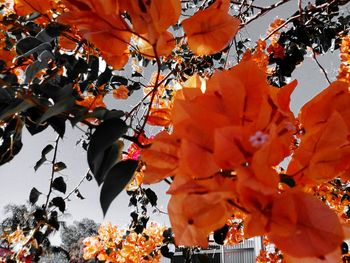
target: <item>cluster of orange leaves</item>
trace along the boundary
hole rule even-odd
[[[154,183],[168,177],[174,178],[167,194],[171,194],[168,210],[176,241],[180,245],[194,245],[207,246],[209,233],[219,228],[237,211],[245,213],[245,237],[267,235],[284,253],[289,262],[298,262],[299,258],[308,259],[340,257],[339,247],[345,235],[343,228],[336,214],[320,200],[307,192],[309,186],[326,182],[338,176],[348,177],[350,152],[349,134],[350,122],[349,107],[350,101],[349,84],[337,80],[312,100],[305,104],[296,119],[289,107],[290,96],[296,86],[296,80],[278,90],[268,84],[266,73],[252,59],[247,59],[228,71],[217,72],[207,82],[205,94],[198,88],[185,88],[177,93],[172,113],[173,129],[172,135],[164,131],[157,135],[151,147],[142,151],[142,157],[146,164],[144,183]],[[285,173],[295,182],[296,187],[292,188],[280,182],[279,165],[288,156],[292,157]]]
[[[150,85],[145,87],[143,91],[146,96],[154,92],[154,88],[158,85],[152,101],[151,100],[150,111],[147,120],[148,125],[168,127],[171,123],[171,111],[173,107],[174,95],[176,91],[175,86],[171,85],[167,85],[163,82],[165,78],[163,75],[159,75],[155,73],[151,78]]]
[[[279,45],[278,41],[281,33],[276,29],[279,29],[285,22],[285,20],[281,19],[277,18],[279,19],[276,19],[271,23],[267,33],[269,34],[273,34],[270,37],[271,43],[267,49],[267,51],[268,53],[273,55],[274,58],[278,58],[283,59],[285,56],[285,51],[284,47],[280,44]]]
[[[146,263],[150,262],[155,263],[159,262],[161,257],[160,248],[162,246],[163,236],[163,232],[166,228],[153,223],[152,223],[146,228],[144,230],[142,234],[138,234],[132,230],[122,230],[109,223],[100,226],[98,232],[98,236],[87,237],[83,242],[84,246],[84,259],[88,260],[97,258],[98,260],[111,263],[115,262],[136,263]]]
[[[342,39],[340,47],[340,56],[341,62],[337,79],[340,80],[350,83],[350,35],[347,35],[342,38]]]
[[[128,184],[125,189],[128,191],[134,191],[138,189],[142,183],[143,182],[145,165],[142,165],[134,174],[132,179]],[[138,160],[140,159],[141,148],[136,143],[132,143],[128,148],[127,153],[124,157],[123,159],[127,159]],[[143,133],[138,136],[138,140],[139,144],[144,145],[148,145],[153,141],[154,137],[155,136],[150,136],[148,139]]]
[[[283,256],[280,250],[270,243],[269,239],[266,237],[262,237],[263,239],[262,241],[263,245],[263,249],[260,250],[259,254],[256,259],[256,262],[259,263],[280,263],[284,262],[283,260]]]
[[[72,25],[76,26],[85,39],[93,43],[101,52],[105,60],[116,69],[121,68],[127,63],[130,54],[129,47],[133,38],[139,52],[145,56],[151,58],[169,55],[175,46],[175,40],[172,34],[167,29],[178,22],[181,12],[181,0],[173,0],[165,2],[161,0],[145,1],[146,0],[134,1],[108,0],[109,1],[95,0],[84,1],[80,0],[62,0],[68,10],[60,17],[60,21]],[[182,22],[189,46],[197,55],[212,54],[222,50],[229,42],[238,30],[239,20],[233,17],[228,14],[229,4],[229,0],[221,0],[216,3],[206,10],[201,10],[191,17]],[[124,12],[128,13],[132,21],[132,25],[125,20]]]
[[[227,222],[226,224],[229,228],[228,232],[224,241],[224,244],[227,245],[232,246],[240,243],[243,242],[244,238],[244,221],[245,215],[237,212],[234,218],[230,218]]]
[[[349,191],[346,186],[345,188],[340,180],[333,181],[324,183],[310,187],[309,192],[318,197],[323,201],[337,213],[339,217],[340,217],[345,221],[349,221],[347,214],[350,208]]]

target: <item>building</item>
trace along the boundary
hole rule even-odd
[[[259,254],[261,247],[261,240],[260,236],[255,238],[249,239],[237,245],[233,246],[222,246],[215,244],[210,244],[208,249],[203,249],[195,253],[193,259],[193,263],[206,262],[200,260],[206,255],[209,260],[205,261],[212,263],[255,263],[256,256]],[[173,257],[170,262],[173,263],[185,263],[185,258],[183,251],[176,251]]]

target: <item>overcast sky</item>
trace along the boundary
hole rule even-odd
[[[35,173],[33,168],[37,160],[40,159],[41,151],[47,144],[54,143],[56,136],[49,127],[45,132],[32,136],[24,128],[23,139],[23,147],[20,153],[11,162],[0,167],[1,184],[0,189],[0,209],[9,203],[22,204],[28,200],[30,190],[35,187],[43,193],[47,193],[50,175],[50,165],[44,165]],[[85,181],[79,189],[85,200],[79,200],[73,195],[67,205],[67,215],[63,218],[69,222],[87,217],[99,222],[108,221],[123,226],[128,224],[130,211],[128,207],[128,196],[124,193],[117,197],[110,207],[107,216],[103,219],[99,203],[99,189],[96,182],[93,180],[89,182]],[[62,161],[66,163],[68,168],[62,171],[62,175],[66,180],[69,192],[81,179],[86,173],[88,169],[86,158],[86,153],[76,142],[82,137],[82,132],[77,129],[72,129],[67,121],[67,131],[65,137],[59,144],[57,161]],[[302,66],[297,68],[293,76],[299,83],[292,97],[292,110],[296,113],[303,104],[328,85],[315,62],[308,56]],[[269,24],[277,16],[284,18],[294,13],[297,8],[297,0],[292,1],[253,23],[246,29],[242,30],[243,34],[250,36],[253,40],[260,36],[264,36]],[[338,53],[319,57],[320,62],[328,72],[330,77],[334,79],[339,64]],[[166,203],[168,199],[165,194],[167,186],[164,182],[150,187],[157,192],[159,199],[159,209],[166,211]],[[152,218],[162,224],[168,224],[168,220],[165,216],[155,215]],[[120,108],[119,102],[108,97],[108,104]],[[257,5],[265,5],[273,1],[256,1]],[[39,199],[38,204],[42,203],[45,199]],[[1,210],[0,219],[4,216]],[[133,97],[137,98],[137,92]],[[128,109],[133,105],[127,105]]]

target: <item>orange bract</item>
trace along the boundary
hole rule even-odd
[[[165,127],[170,125],[171,123],[171,112],[169,109],[163,108],[165,109],[151,109],[151,110],[147,119],[147,123],[154,126],[161,126]]]
[[[278,215],[272,218],[271,233],[269,236],[276,245],[286,253],[298,258],[307,257],[322,257],[338,249],[344,237],[342,228],[336,215],[324,204],[316,198],[308,194],[298,191],[290,191],[281,195],[279,198],[275,199],[272,210],[272,217],[275,213]],[[289,233],[284,233],[282,228],[282,235],[274,227],[275,223],[281,224],[284,221],[279,218],[280,214],[286,220],[291,227]],[[284,215],[280,213],[286,209],[292,210]],[[291,205],[288,207],[284,206],[287,203]]]
[[[176,24],[178,20],[181,13],[181,0],[172,0],[164,2],[163,0],[156,0],[148,1],[142,0],[138,1],[132,0],[130,1],[121,1],[120,3],[122,8],[126,10],[130,15],[132,19],[133,28],[136,33],[140,35],[147,34],[146,38],[151,45],[155,44],[160,35],[165,32],[172,25]]]
[[[53,0],[38,0],[34,1],[28,0],[15,0],[14,3],[14,8],[16,13],[21,16],[31,14],[29,13],[38,12],[44,14],[46,13],[52,8],[55,1]]]
[[[237,33],[240,22],[238,19],[231,16],[227,13],[227,10],[222,10],[219,5],[214,5],[205,10],[196,12],[196,14],[182,22],[183,27],[187,36],[189,48],[197,55],[208,55],[216,53],[220,51],[226,47],[235,35]]]
[[[129,95],[129,90],[126,86],[122,85],[117,88],[118,89],[113,90],[113,98],[118,99],[128,99]]]

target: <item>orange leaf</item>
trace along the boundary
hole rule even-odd
[[[21,16],[27,15],[34,12],[38,12],[42,14],[44,14],[52,8],[52,1],[50,0],[38,0],[34,1],[30,0],[15,0],[14,3],[14,8],[16,13]]]
[[[225,48],[230,42],[237,32],[239,28],[240,20],[229,15],[226,10],[222,10],[216,5],[208,8],[209,9],[198,11],[196,14],[182,22],[183,27],[187,36],[189,48],[197,55],[208,55],[216,53]]]

